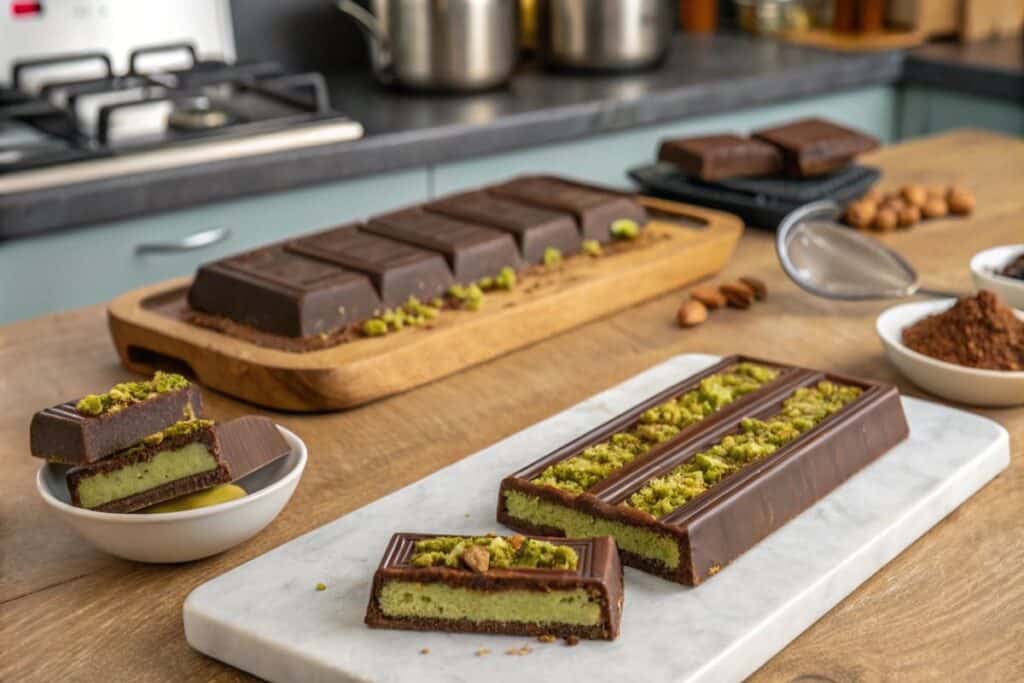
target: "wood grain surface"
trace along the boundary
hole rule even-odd
[[[202,582],[532,424],[673,355],[684,352],[747,353],[896,382],[909,394],[922,395],[888,366],[874,332],[874,318],[888,303],[840,303],[813,298],[788,282],[775,261],[772,236],[748,230],[724,276],[757,274],[770,286],[769,299],[747,311],[716,311],[704,326],[681,331],[673,320],[683,294],[673,293],[432,384],[337,415],[271,414],[305,439],[310,447],[310,462],[296,495],[278,519],[256,538],[217,557],[180,566],[149,566],[120,561],[93,550],[49,514],[33,487],[38,462],[28,456],[28,422],[33,411],[66,398],[109,385],[126,375],[108,338],[103,308],[96,306],[0,328],[0,681],[224,681],[251,680],[247,675],[189,650],[182,633],[181,604],[188,592]],[[1015,681],[1024,675],[1024,408],[979,411],[1009,428],[1013,461],[1007,470],[827,614],[753,676],[753,681]],[[967,264],[971,254],[989,246],[1024,241],[1024,141],[968,130],[885,148],[869,158],[884,168],[883,188],[907,182],[962,183],[977,193],[978,207],[974,217],[937,220],[884,237],[921,271],[927,284],[966,291],[971,286]],[[229,419],[254,409],[207,391],[208,408],[218,419]],[[488,645],[478,638],[466,637],[467,654]],[[499,658],[494,666],[513,665]]]

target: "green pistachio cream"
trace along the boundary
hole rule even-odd
[[[580,453],[551,465],[532,481],[536,484],[550,486],[572,493],[581,493],[646,452],[655,445],[671,438],[684,428],[699,422],[745,395],[754,391],[775,379],[779,371],[750,363],[741,363],[730,370],[704,378],[696,388],[644,412],[636,425],[624,431],[614,434],[606,440],[588,447]]]
[[[168,393],[184,389],[190,385],[190,381],[181,375],[157,371],[151,380],[136,382],[119,383],[103,394],[91,394],[81,399],[76,405],[76,409],[81,415],[96,416],[119,411],[132,404],[142,402],[163,393]]]
[[[463,554],[471,546],[483,547],[489,554],[489,566],[496,569],[527,568],[562,570],[575,570],[578,563],[577,553],[572,547],[521,537],[503,537],[495,536],[473,537],[458,537],[451,536],[426,539],[417,542],[409,563],[417,567],[428,567],[443,566],[455,568],[461,567]]]

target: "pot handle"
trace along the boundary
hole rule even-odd
[[[353,19],[358,27],[365,36],[369,44],[371,61],[374,72],[381,81],[388,83],[392,81],[392,60],[389,39],[377,18],[370,12],[353,0],[336,0],[336,6],[339,11]]]

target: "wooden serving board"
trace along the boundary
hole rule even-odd
[[[294,411],[318,411],[344,409],[419,386],[717,273],[727,263],[743,230],[742,221],[730,214],[663,200],[641,197],[651,216],[644,242],[599,258],[580,257],[568,259],[559,271],[527,276],[513,292],[489,292],[484,305],[479,311],[445,311],[431,329],[410,328],[379,338],[358,338],[324,350],[297,352],[268,348],[190,323],[182,318],[190,278],[180,278],[133,290],[113,300],[107,309],[111,334],[122,361],[130,369],[140,372],[171,368],[186,371],[204,385],[261,406]]]

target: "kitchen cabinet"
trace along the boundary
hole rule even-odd
[[[1008,99],[1003,100],[929,87],[909,85],[901,90],[899,112],[899,136],[908,138],[937,133],[960,127],[984,128],[1016,135],[1024,135],[1024,104]]]

